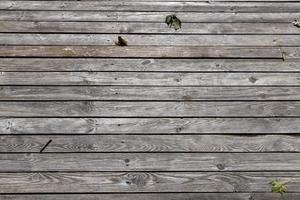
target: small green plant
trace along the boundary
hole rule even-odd
[[[177,30],[181,28],[181,22],[179,18],[174,14],[170,15],[168,15],[165,20],[165,23],[171,28],[175,28],[173,29]]]
[[[118,41],[114,43],[117,45],[120,46],[127,46],[127,41],[120,36],[118,36]]]
[[[275,180],[270,183],[271,185],[271,191],[275,193],[280,193],[282,195],[286,192],[286,188],[287,189],[285,185],[286,183],[278,181],[279,180]]]
[[[300,18],[295,19],[292,23],[294,23],[292,24],[298,27],[300,27]]]

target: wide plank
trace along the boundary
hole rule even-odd
[[[124,192],[128,193],[147,192],[235,192],[271,192],[270,182],[274,180],[279,180],[287,183],[288,192],[299,192],[300,182],[300,176],[299,172],[189,172],[159,172],[155,173],[135,172],[84,172],[78,173],[35,172],[30,173],[0,173],[0,193],[101,193]]]
[[[119,72],[123,71],[134,72],[300,72],[298,61],[291,61],[291,62],[279,60],[261,60],[253,59],[249,60],[245,59],[199,59],[130,59],[117,59],[113,58],[109,59],[101,58],[103,59],[93,58],[69,58],[67,59],[59,58],[0,58],[0,69],[2,72],[11,71],[83,71],[87,72],[94,71],[106,71]]]
[[[70,153],[65,153],[61,154],[53,153],[45,153],[41,154],[31,153],[11,153],[9,154],[0,154],[0,172],[45,171],[66,171],[70,172],[97,171],[284,171],[293,170],[300,171],[300,153]]]
[[[3,117],[281,117],[299,117],[300,111],[300,102],[296,101],[276,102],[232,102],[228,101],[224,102],[147,102],[117,102],[113,101],[109,102],[95,101],[52,101],[48,102],[0,102],[0,116]]]
[[[178,49],[179,52],[181,48],[196,47],[204,47],[208,46],[213,47],[227,46],[240,47],[258,47],[279,47],[283,46],[288,47],[299,46],[300,40],[300,35],[200,35],[169,35],[137,34],[124,35],[120,34],[45,34],[22,34],[0,33],[0,45],[45,45],[63,45],[78,46],[83,45],[82,50],[88,52],[92,52],[88,48],[94,49],[96,45],[114,45],[119,35],[123,37],[128,43],[129,47],[123,47],[124,51],[129,51],[128,48],[137,48],[137,46],[177,46],[173,47],[174,51]],[[118,57],[118,54],[114,54],[106,57]],[[69,52],[74,48],[78,49],[79,47],[65,47],[70,48]],[[184,52],[182,52],[182,57],[184,57]],[[6,47],[9,51],[10,47]],[[36,47],[32,47],[34,51]],[[135,57],[129,55],[127,57]],[[93,46],[91,47],[84,47],[86,46]],[[66,50],[64,54],[68,53]],[[146,51],[144,56],[146,58]],[[255,50],[259,52],[259,49]],[[61,51],[66,49],[58,50]]]
[[[272,47],[262,47],[258,48],[250,47],[210,47],[188,46],[178,46],[175,48],[172,46],[128,46],[124,47],[114,46],[0,46],[0,57],[71,57],[91,57],[118,58],[122,57],[139,58],[143,58],[147,57],[154,58],[263,58],[284,59],[280,48]]]
[[[49,21],[66,22],[70,21],[77,22],[75,21],[88,22],[86,21],[95,22],[155,22],[164,23],[165,18],[168,14],[172,14],[172,12],[125,12],[111,11],[107,12],[91,11],[28,11],[24,10],[24,11],[1,10],[0,15],[0,21],[33,21],[37,22],[42,21]],[[176,15],[180,18],[183,23],[183,25],[187,22],[235,22],[233,23],[240,22],[244,23],[246,22],[253,23],[262,22],[260,23],[273,22],[275,23],[280,22],[291,23],[295,18],[299,17],[300,14],[299,9],[297,12],[281,13],[263,13],[265,12],[258,13],[254,12],[250,13],[233,13],[209,12],[205,13],[189,12],[176,12]],[[256,28],[252,27],[254,29]]]
[[[150,194],[146,193],[140,194],[142,193],[132,194],[102,194],[104,193],[98,194],[24,194],[20,195],[20,194],[16,195],[10,194],[12,195],[0,195],[1,199],[6,200],[58,200],[118,200],[129,200],[133,199],[138,200],[177,200],[190,199],[213,200],[220,200],[218,199],[227,200],[250,200],[248,199],[263,200],[269,199],[276,200],[282,200],[282,196],[277,194],[271,193],[221,193],[184,193],[183,194],[177,193],[152,193]],[[287,193],[283,195],[285,200],[292,200],[300,198],[300,193]]]
[[[169,11],[175,12],[179,11],[184,12],[230,12],[293,12],[299,12],[300,7],[300,3],[283,3],[261,2],[236,2],[228,3],[216,2],[155,2],[151,1],[145,2],[130,2],[108,1],[87,1],[85,2],[75,1],[7,1],[0,1],[0,10],[68,10],[72,11],[77,10],[106,11],[145,11],[149,12],[152,11],[171,12]]]
[[[277,134],[300,134],[300,118],[54,118],[0,118],[0,134],[83,134],[151,134],[215,134],[240,134],[244,135],[251,134],[266,134],[270,133]]]
[[[2,86],[0,89],[0,101],[38,101],[61,100],[65,101],[72,100],[101,100],[105,101],[112,100],[135,101],[150,101],[148,100],[157,101],[191,101],[218,100],[216,101],[225,100],[243,100],[247,101],[252,100],[260,101],[277,100],[300,100],[300,87],[285,87],[281,86],[259,87],[209,87],[156,87],[150,86],[146,88],[142,86],[67,86]],[[153,81],[158,81],[154,79]]]
[[[149,22],[151,23],[139,22],[40,22],[18,21],[0,21],[0,33],[11,33],[9,32],[17,33],[67,33],[102,33],[143,34],[148,33],[155,34],[230,34],[300,34],[298,29],[291,23],[215,23],[183,23],[182,28],[177,31],[170,29],[168,29],[166,23],[157,23]]]
[[[63,86],[68,85],[97,85],[101,86],[106,85],[112,86],[113,85],[125,85],[140,86],[254,86],[272,86],[276,85],[287,86],[300,86],[300,73],[223,73],[157,73],[141,72],[137,73],[127,72],[18,72],[0,72],[0,85],[59,85]]]
[[[86,136],[78,135],[72,135],[68,136],[64,135],[37,135],[33,136],[29,135],[20,135],[16,136],[12,135],[6,135],[0,136],[0,152],[3,153],[17,152],[32,153],[47,152],[51,153],[66,152],[148,152],[231,152],[300,152],[300,139],[299,135],[256,135],[250,136],[245,134],[244,136],[242,135],[90,135]]]

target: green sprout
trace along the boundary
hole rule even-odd
[[[181,28],[181,22],[179,18],[174,14],[170,15],[168,15],[165,20],[165,23],[171,28],[175,28],[173,29],[177,30]]]
[[[287,188],[286,187],[285,185],[286,183],[275,180],[276,181],[273,181],[270,183],[272,187],[271,186],[271,191],[275,193],[280,193],[282,196],[284,192],[285,193]]]

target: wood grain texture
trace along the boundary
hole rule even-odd
[[[174,11],[172,12],[181,11],[206,12],[299,12],[300,7],[300,3],[283,3],[261,2],[241,2],[237,3],[207,2],[150,2],[152,1],[144,2],[129,2],[107,1],[100,1],[102,2],[94,1],[81,2],[67,1],[56,1],[52,2],[44,1],[0,1],[0,9],[3,10],[72,10],[80,10],[103,11],[160,11],[167,12]]]
[[[7,117],[12,116],[19,117],[82,117],[80,116],[89,117],[278,117],[282,116],[289,117],[299,117],[300,109],[300,102],[296,101],[278,102],[199,102],[113,102],[86,101],[68,102],[61,101],[57,102],[0,102],[0,117]]]
[[[91,11],[35,11],[31,10],[29,11],[1,10],[0,15],[0,19],[3,21],[33,21],[37,22],[42,21],[62,21],[85,22],[89,21],[96,22],[112,22],[110,21],[119,22],[156,22],[163,23],[167,15],[172,13],[171,11],[165,12],[124,12],[111,11],[107,12]],[[295,12],[283,13],[263,13],[265,12],[257,13],[254,12],[250,13],[222,13],[210,12],[206,13],[188,12],[176,12],[176,14],[184,23],[189,22],[234,22],[232,23],[240,22],[244,23],[245,22],[255,23],[260,22],[275,22],[273,23],[281,22],[290,23],[296,18],[300,16],[300,12],[299,10]]]
[[[69,86],[2,86],[0,89],[0,100],[3,101],[26,101],[40,101],[61,100],[65,101],[78,100],[90,100],[107,101],[111,100],[134,101],[195,101],[214,100],[218,101],[225,100],[243,100],[247,101],[252,100],[262,101],[277,100],[300,100],[300,87],[285,87],[281,86],[275,87],[276,86],[264,87],[215,87],[149,87],[145,88],[144,86]]]
[[[161,118],[81,118],[8,118],[0,118],[0,134],[83,134],[154,134],[212,134],[216,133],[221,134],[266,134],[270,133],[277,134],[299,134],[300,126],[300,118]]]
[[[64,86],[73,85],[100,85],[98,86],[107,85],[125,85],[140,86],[254,86],[252,85],[261,86],[270,86],[274,85],[291,86],[300,86],[300,73],[220,73],[157,73],[141,72],[137,73],[127,72],[19,72],[21,73],[13,72],[2,72],[0,75],[0,85],[66,85]]]
[[[181,200],[185,199],[194,200],[198,199],[205,200],[217,200],[221,199],[226,200],[250,200],[248,199],[263,200],[269,199],[276,200],[292,200],[300,198],[300,193],[287,193],[282,197],[281,195],[269,193],[182,193],[184,194],[176,193],[153,193],[149,194],[145,193],[141,194],[142,193],[134,194],[106,194],[100,193],[102,194],[33,194],[11,195],[0,195],[3,200],[41,200],[39,199],[48,200],[128,200],[132,199],[141,200]]]
[[[33,154],[15,153],[13,154],[0,154],[0,172],[47,171],[66,171],[70,172],[97,171],[294,171],[300,171],[300,153],[81,153],[63,154],[51,153]]]
[[[29,135],[20,135],[16,136],[0,136],[0,152],[2,153],[15,152],[36,153],[40,152],[50,139],[51,143],[42,151],[45,152],[99,152],[300,152],[300,139],[298,135],[256,135],[252,136],[246,135],[189,135],[121,135],[92,135],[84,136],[80,135],[76,136],[72,135],[68,136],[62,135],[37,135],[33,136]]]
[[[133,34],[148,33],[157,34],[232,34],[299,34],[299,30],[291,23],[268,23],[270,24],[262,23],[183,23],[182,28],[175,32],[171,29],[166,28],[166,23],[157,23],[149,22],[151,23],[137,22],[40,22],[18,21],[0,21],[0,32],[5,33],[13,32],[15,33],[19,32],[34,33],[119,33],[126,34],[124,33]]]
[[[0,69],[2,72],[9,71],[83,71],[87,72],[92,71],[104,71],[119,72],[123,71],[138,72],[300,72],[298,61],[291,61],[291,62],[279,60],[275,60],[270,59],[266,60],[253,59],[249,60],[245,59],[182,59],[179,58],[175,59],[127,59],[118,59],[112,58],[108,59],[102,58],[103,59],[91,58],[70,58],[66,59],[62,58],[0,58]]]
[[[277,179],[281,181],[287,182],[288,192],[298,192],[300,181],[299,172],[189,172],[169,172],[150,173],[140,172],[124,172],[120,173],[104,172],[74,173],[30,173],[0,173],[0,193],[57,193],[61,192],[70,193],[78,193],[82,192],[86,193],[97,192],[155,192],[153,193],[162,192],[270,192],[270,182]]]
[[[191,49],[198,47],[207,47],[205,46],[215,47],[215,52],[219,47],[221,52],[224,47],[230,46],[235,47],[253,47],[258,47],[257,51],[259,51],[260,47],[277,47],[284,46],[288,47],[299,46],[300,40],[300,35],[171,35],[135,34],[126,35],[124,34],[82,34],[78,33],[74,34],[30,34],[0,33],[0,45],[54,45],[63,45],[78,46],[83,45],[83,50],[90,51],[88,48],[94,49],[96,45],[114,45],[119,35],[123,37],[128,43],[129,47],[122,47],[128,52],[127,48],[137,48],[137,46],[143,49],[143,46],[154,46],[153,49],[157,46],[175,46],[177,47],[172,49],[180,51],[180,47],[176,46],[184,46],[191,47]],[[67,47],[75,50],[79,47]],[[183,54],[177,57],[185,57]],[[131,58],[135,56],[127,56]],[[87,48],[86,46],[93,46]],[[117,58],[117,54],[114,54]],[[261,57],[258,54],[257,57]],[[144,57],[146,57],[147,53]]]
[[[272,47],[262,47],[258,48],[244,47],[208,47],[186,46],[178,46],[175,48],[171,46],[128,46],[124,47],[114,46],[107,46],[102,46],[0,46],[0,57],[92,57],[115,58],[123,57],[138,58],[152,57],[155,58],[194,58],[269,58],[282,59],[283,57],[280,48]]]

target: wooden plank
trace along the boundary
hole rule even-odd
[[[300,171],[300,153],[73,153],[69,154],[45,153],[41,154],[31,153],[11,153],[9,154],[0,154],[0,172],[8,172],[47,171],[82,172],[89,171],[284,171]]]
[[[2,72],[0,75],[0,85],[110,85],[119,85],[150,86],[254,86],[252,85],[261,86],[271,86],[275,85],[290,86],[300,86],[300,73],[223,73],[157,73],[141,72],[137,73],[127,72]]]
[[[44,22],[12,21],[0,21],[0,32],[5,33],[13,32],[15,33],[19,32],[42,33],[124,33],[137,34],[141,33],[164,34],[232,34],[300,34],[298,29],[291,23],[215,23],[183,23],[182,28],[175,32],[174,30],[166,28],[166,23],[155,23],[135,22]]]
[[[145,193],[141,194],[140,193],[136,194],[30,194],[0,195],[3,200],[41,200],[39,199],[48,200],[108,200],[128,200],[132,199],[141,200],[175,200],[190,199],[213,200],[221,199],[226,200],[247,200],[251,199],[260,200],[272,199],[273,200],[282,200],[283,197],[277,194],[271,193],[185,193],[181,194],[179,193],[150,193],[152,194]],[[300,198],[300,193],[284,193],[284,200],[292,200]]]
[[[273,58],[282,59],[282,54],[280,48],[263,47],[259,48],[243,47],[212,47],[182,46],[178,46],[175,48],[171,46],[128,46],[124,47],[114,46],[0,46],[0,57],[88,57],[101,57],[118,58],[122,57],[141,58],[149,57],[152,58],[213,58]]]
[[[80,117],[159,117],[278,117],[282,116],[287,117],[299,117],[300,111],[300,102],[296,101],[278,102],[125,102],[115,102],[87,101],[74,101],[68,102],[60,101],[58,102],[52,101],[50,102],[0,102],[0,116],[3,117]]]
[[[64,135],[44,135],[28,136],[19,135],[17,136],[1,136],[0,151],[2,153],[14,152],[39,153],[51,139],[51,143],[47,145],[43,152],[113,152],[300,152],[300,139],[298,135],[255,135],[251,137],[238,135],[174,135],[106,135],[94,135],[84,136],[80,135],[76,136],[72,135],[68,136]]]
[[[120,71],[127,71],[136,72],[140,71],[157,72],[229,72],[300,72],[298,61],[293,62],[273,60],[257,60],[253,59],[249,60],[233,59],[217,59],[201,59],[201,63],[199,59],[127,59],[104,59],[87,58],[83,59],[79,58],[72,59],[44,58],[41,59],[37,58],[0,58],[0,69],[2,72],[11,71],[86,71],[111,71],[115,72]]]
[[[99,172],[77,173],[57,173],[53,172],[43,173],[0,173],[0,193],[7,193],[69,193],[120,192],[156,192],[244,192],[270,192],[271,188],[269,183],[274,180],[279,180],[287,183],[288,192],[298,192],[300,187],[299,172],[209,172],[169,172],[171,173],[163,172],[156,173],[134,172],[121,173],[115,172]]]
[[[61,87],[53,86],[2,86],[0,89],[0,101],[13,101],[17,100],[36,101],[62,100],[66,101],[71,100],[111,100],[138,101],[142,100],[165,101],[176,101],[221,100],[254,100],[258,101],[279,100],[300,100],[300,87],[283,87],[281,86],[275,87],[205,87],[146,87],[148,88],[133,86],[89,86],[91,87],[83,86],[59,86]]]
[[[213,2],[154,2],[150,1],[146,2],[130,2],[108,1],[90,1],[84,2],[76,1],[74,2],[68,1],[2,1],[0,3],[0,9],[3,10],[72,10],[70,11],[77,10],[107,11],[153,11],[174,12],[178,11],[185,12],[183,11],[204,12],[274,12],[298,12],[300,8],[300,3],[283,3],[261,2],[235,2],[231,3]]]
[[[300,129],[300,118],[0,118],[0,134],[162,134],[212,134],[216,133],[231,134],[266,134],[270,133],[277,134],[298,134]]]
[[[180,51],[181,46],[195,47],[216,46],[216,47],[223,46],[246,47],[262,47],[299,46],[300,40],[300,35],[206,35],[204,36],[194,35],[125,35],[120,34],[128,43],[129,47],[124,47],[124,49],[133,48],[144,48],[142,47],[132,47],[135,46],[145,45],[154,46],[177,46],[173,49]],[[79,45],[88,46],[94,46],[89,48],[97,48],[95,45],[115,45],[119,34],[16,34],[0,33],[0,45],[60,45],[81,46]],[[88,52],[87,47],[81,47]],[[69,47],[71,52],[74,47]],[[59,48],[58,51],[62,51]],[[112,57],[111,55],[107,57]],[[7,47],[9,51],[9,47]],[[101,48],[105,47],[98,47]]]
[[[282,50],[283,56],[285,60],[295,60],[293,59],[299,60],[300,58],[300,48],[298,47],[286,47],[282,48]]]
[[[137,22],[157,22],[164,23],[165,17],[169,14],[173,14],[170,11],[166,13],[164,12],[119,12],[113,11],[111,12],[87,11],[21,11],[1,10],[0,15],[0,20],[3,21],[7,20],[12,21],[83,21],[81,22],[91,21],[98,22],[102,21],[129,22],[133,21]],[[250,22],[254,23],[259,22],[275,22],[273,23],[281,22],[290,23],[296,18],[300,15],[299,9],[297,12],[281,13],[235,13],[219,13],[211,12],[207,13],[187,12],[176,12],[176,15],[184,22],[183,25],[187,22],[246,22]],[[254,29],[256,27],[251,27]]]

